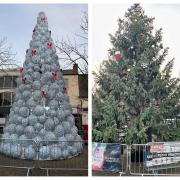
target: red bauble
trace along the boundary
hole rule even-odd
[[[121,56],[120,51],[116,51],[115,53],[116,57],[116,61],[120,61],[121,60]]]
[[[32,56],[33,56],[37,55],[37,51],[36,50],[32,50]]]
[[[47,43],[49,49],[53,48],[52,47],[52,43]]]

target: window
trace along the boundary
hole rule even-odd
[[[4,106],[11,105],[11,92],[5,92],[4,95],[4,100],[3,104]]]
[[[15,97],[15,93],[13,92],[3,92],[5,93],[0,93],[0,106],[8,106],[12,105],[12,104],[14,100],[13,98]]]
[[[3,88],[4,81],[4,77],[0,77],[0,88]]]
[[[12,92],[12,99],[11,106],[15,100],[15,94],[16,93]]]
[[[3,128],[4,127],[0,126],[0,134],[3,134]]]
[[[0,106],[2,106],[3,98],[3,93],[0,93]]]
[[[5,76],[4,88],[8,88],[12,87],[12,77],[10,76]]]
[[[12,81],[12,87],[15,88],[17,87],[17,78],[19,77],[16,76],[11,77],[14,79],[12,79],[13,83]]]
[[[64,79],[66,89],[67,88],[69,87],[68,80],[69,79]]]

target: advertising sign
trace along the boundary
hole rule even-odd
[[[180,142],[161,142],[159,143],[151,143],[147,144],[149,145],[146,151],[146,156],[145,154],[146,162],[146,166],[149,167],[157,166],[168,165],[177,165],[178,162],[180,165]]]
[[[92,153],[92,169],[95,171],[104,171],[119,172],[120,170],[120,144],[115,144],[97,143],[93,143],[92,148],[93,148]]]

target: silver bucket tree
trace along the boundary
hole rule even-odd
[[[37,142],[48,141],[53,141],[59,145],[57,146],[48,146],[45,142],[40,144],[39,152],[42,159],[65,159],[79,154],[82,150],[82,145],[81,138],[78,134],[78,130],[75,125],[75,121],[72,113],[72,109],[69,103],[69,98],[67,94],[56,51],[54,43],[51,37],[51,31],[48,30],[48,25],[47,18],[44,12],[39,12],[37,19],[37,23],[33,31],[32,39],[29,44],[30,46],[26,53],[25,61],[22,68],[19,70],[20,76],[17,80],[17,85],[15,101],[12,106],[9,116],[9,119],[4,130],[3,138],[8,138],[14,140],[18,140],[31,139]],[[6,144],[1,144],[0,149],[1,152],[7,155],[21,158],[34,159],[36,158],[36,149],[28,141],[23,143],[17,143],[17,141],[4,142]]]

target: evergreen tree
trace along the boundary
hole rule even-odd
[[[61,71],[54,43],[51,37],[51,31],[48,30],[48,25],[47,18],[44,12],[40,12],[37,18],[37,23],[33,31],[32,39],[30,42],[30,47],[26,52],[26,58],[22,68],[20,70],[20,76],[17,81],[17,87],[15,100],[10,111],[9,120],[4,130],[3,138],[6,138],[18,140],[31,139],[37,142],[46,141],[55,141],[56,146],[50,147],[45,142],[40,144],[39,154],[41,159],[65,159],[76,155],[82,151],[82,143],[77,141],[81,141],[81,138],[78,134],[78,130],[75,125],[75,121],[72,113],[72,109],[69,103],[69,98],[67,94],[63,77]],[[14,144],[5,141],[6,143],[0,145],[0,150],[7,155],[17,157],[23,157],[29,159],[36,159],[36,147],[33,147],[31,143],[20,143],[24,141],[14,141]]]
[[[164,121],[169,118],[175,118],[180,111],[180,84],[178,78],[171,78],[171,72],[173,65],[173,60],[169,61],[163,70],[159,70],[168,52],[168,48],[164,48],[162,42],[162,29],[154,31],[153,22],[154,18],[147,17],[139,4],[134,4],[125,14],[125,19],[118,19],[118,29],[115,34],[110,36],[113,47],[109,50],[110,58],[101,65],[99,73],[95,75],[96,89],[93,95],[93,141],[100,141],[115,142],[119,140],[118,133],[125,133],[125,137],[121,141],[129,144],[134,143],[145,143],[151,140],[152,133],[158,135],[163,140],[168,140],[167,136],[163,139],[164,135],[168,133],[167,131],[160,131],[161,127],[165,125]]]

